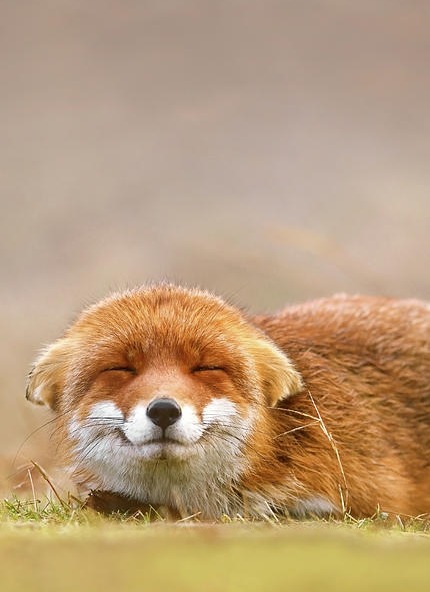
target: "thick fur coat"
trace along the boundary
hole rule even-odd
[[[351,514],[357,517],[370,516],[378,510],[403,515],[430,513],[430,306],[420,301],[342,295],[290,307],[274,315],[251,317],[208,292],[163,284],[115,294],[84,311],[63,336],[41,353],[29,377],[27,396],[33,402],[48,405],[57,415],[57,431],[61,457],[83,495],[90,494],[89,505],[101,510],[151,508],[180,518],[196,514],[204,520],[223,516],[263,517],[281,513],[294,516]]]

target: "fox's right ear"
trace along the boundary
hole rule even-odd
[[[58,398],[64,387],[66,370],[66,354],[67,348],[64,338],[55,342],[46,348],[36,360],[28,376],[26,391],[26,398],[34,404],[45,405],[55,410],[57,406]]]

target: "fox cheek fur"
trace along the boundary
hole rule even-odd
[[[430,391],[427,378],[430,371],[430,309],[425,303],[377,298],[339,296],[289,308],[276,315],[249,318],[211,293],[164,284],[116,294],[87,309],[60,339],[44,350],[36,361],[28,379],[27,398],[34,403],[46,405],[56,412],[61,455],[83,493],[93,490],[89,504],[101,510],[165,507],[174,516],[197,514],[206,519],[239,514],[260,517],[276,512],[297,516],[339,514],[346,510],[356,516],[370,515],[379,509],[400,514],[418,514],[430,511]]]

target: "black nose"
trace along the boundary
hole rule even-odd
[[[182,413],[179,405],[173,399],[167,398],[159,398],[150,403],[147,408],[146,413],[153,423],[160,427],[164,430],[168,427],[176,422],[180,418]]]

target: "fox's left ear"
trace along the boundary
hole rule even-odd
[[[299,392],[303,389],[303,381],[299,372],[294,368],[293,364],[285,354],[272,342],[265,338],[261,338],[252,343],[253,354],[259,376],[261,381],[261,385],[270,406],[275,406],[279,401]]]
[[[67,348],[64,339],[60,339],[46,348],[35,362],[28,376],[26,391],[26,399],[34,403],[41,405],[45,405],[55,410],[59,397],[62,393],[65,381],[66,363],[66,354]]]

